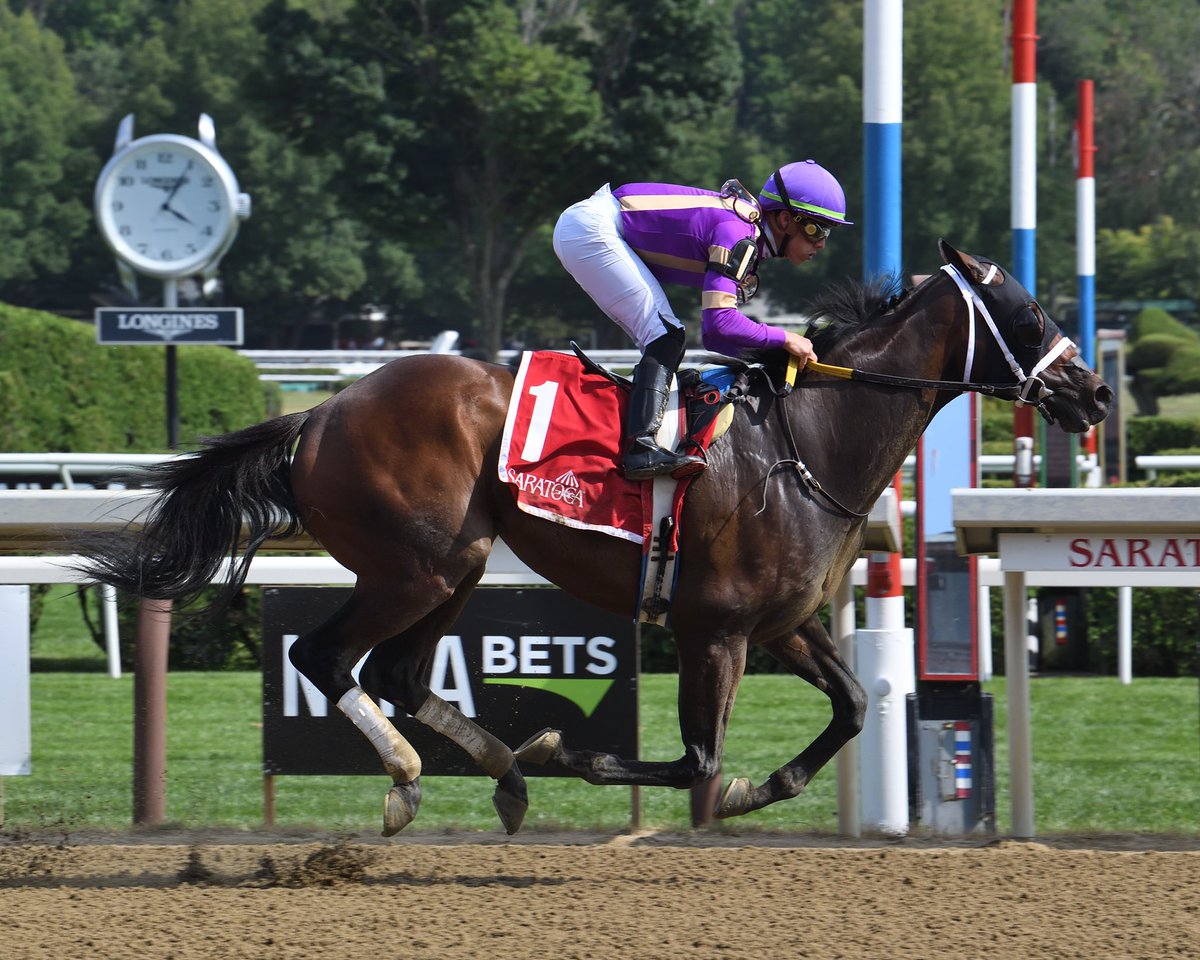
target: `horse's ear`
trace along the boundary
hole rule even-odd
[[[939,239],[938,244],[940,253],[945,263],[955,266],[964,276],[973,281],[978,282],[982,280],[987,273],[975,258],[956,249],[943,239]]]

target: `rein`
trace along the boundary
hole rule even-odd
[[[779,461],[772,465],[763,480],[764,487],[777,467],[791,465],[807,488],[821,497],[843,514],[853,519],[866,519],[871,511],[863,512],[852,510],[823,488],[800,457],[798,447],[790,421],[784,412],[783,401],[793,390],[799,369],[797,358],[790,355],[784,383],[777,387],[763,366],[755,364],[749,368],[763,377],[771,391],[779,400],[777,407],[792,458]],[[736,402],[748,399],[743,395],[736,397]],[[763,506],[758,513],[766,509],[765,488]]]

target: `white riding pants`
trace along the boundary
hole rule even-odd
[[[665,323],[680,329],[684,326],[675,316],[662,286],[625,240],[622,233],[619,201],[612,194],[610,185],[606,184],[590,197],[571,206],[558,218],[553,235],[554,250],[564,267],[604,312],[628,334],[640,350],[666,333]]]

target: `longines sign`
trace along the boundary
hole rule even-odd
[[[97,342],[101,344],[178,344],[241,345],[243,341],[243,311],[241,307],[205,308],[95,308]]]
[[[441,638],[432,665],[431,689],[513,748],[546,726],[562,730],[569,744],[634,758],[638,755],[637,648],[633,619],[601,612],[556,589],[481,588],[472,595],[451,634]],[[379,775],[382,771],[380,759],[365,737],[290,664],[286,653],[298,637],[323,622],[350,594],[348,588],[269,588],[263,590],[263,715],[264,773],[274,775]],[[384,700],[380,707],[421,755],[423,773],[438,775],[481,775],[461,749]],[[541,769],[531,766],[521,772],[537,776]]]

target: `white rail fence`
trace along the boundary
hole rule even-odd
[[[135,475],[138,470],[170,458],[167,454],[0,453],[0,485],[18,476],[26,483],[48,483],[58,490],[27,490],[28,498],[12,500],[12,492],[0,491],[0,551],[30,555],[0,557],[0,584],[78,583],[62,559],[32,554],[57,550],[63,530],[115,528],[135,519],[151,494],[136,490],[86,490],[87,480],[108,484],[114,476]],[[254,558],[249,582],[257,584],[352,584],[351,574],[328,557],[289,557],[267,554]],[[1030,576],[1030,586],[1119,586],[1118,641],[1121,663],[1127,663],[1131,637],[1129,588],[1143,585],[1121,578],[1101,584],[1093,578],[1076,582],[1062,573]],[[482,582],[494,585],[545,584],[500,542]],[[105,629],[111,672],[119,676],[115,596],[109,587],[102,591]],[[978,560],[982,610],[987,612],[987,589],[1004,584],[997,560],[985,557]],[[1182,457],[1145,458],[1157,469],[1190,469],[1200,458]],[[981,468],[986,472],[1012,471],[1012,456],[981,456]],[[866,560],[859,560],[852,572],[852,586],[866,585]],[[317,550],[310,540],[272,545],[275,550]],[[915,584],[914,560],[901,562],[905,587]],[[986,673],[990,675],[990,635],[979,638]],[[912,501],[901,502],[901,515],[912,515]],[[980,616],[983,631],[990,631],[990,617]],[[904,467],[910,473],[915,461],[910,457]],[[1131,679],[1122,671],[1122,682]]]

